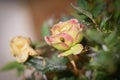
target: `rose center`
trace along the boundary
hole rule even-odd
[[[65,42],[65,40],[62,36],[60,39],[61,42]]]

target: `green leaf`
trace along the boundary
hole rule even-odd
[[[95,67],[92,68],[96,68],[98,70],[108,72],[106,73],[111,74],[115,72],[117,68],[116,66],[116,62],[114,60],[113,55],[109,52],[107,52],[102,50],[100,51],[99,51],[97,55],[96,54],[96,58],[95,56],[91,61],[91,65]]]
[[[100,29],[102,29],[109,20],[110,20],[111,16],[109,17],[104,17],[100,24]]]
[[[48,60],[52,63],[53,62],[56,64],[61,64],[65,65],[68,61],[68,59],[66,58],[58,58],[58,56],[59,55],[55,54],[50,57],[52,58]]]
[[[50,35],[50,33],[49,26],[47,22],[44,22],[41,30],[41,34],[43,38],[46,36]]]
[[[31,44],[33,48],[41,48],[47,45],[47,43],[46,42],[34,41],[35,42],[31,42],[33,43]]]
[[[2,67],[0,70],[1,71],[7,71],[15,69],[17,70],[17,75],[19,76],[24,72],[24,68],[23,64],[21,64],[15,61],[11,62],[10,62]]]
[[[82,14],[80,16],[78,13],[74,13],[73,16],[77,19],[82,22],[84,20],[87,18],[88,18],[88,17]]]
[[[107,74],[107,73],[99,71],[96,71],[95,74],[94,78],[95,76],[95,80],[110,80],[110,79]]]
[[[49,59],[50,58],[36,57],[32,57],[26,62],[24,64],[35,68],[35,69],[44,73],[49,72],[55,72],[62,71],[66,70],[67,66],[66,63],[67,65],[68,59],[66,58],[58,58],[58,56],[56,55],[51,55],[53,56]]]
[[[78,80],[90,80],[86,77],[88,76],[83,75],[79,75]]]
[[[95,3],[100,3],[104,1],[105,0],[92,0],[94,4]]]
[[[87,0],[78,0],[77,2],[79,7],[80,7],[86,10],[88,9],[88,5]]]
[[[89,12],[85,10],[80,7],[75,6],[72,4],[71,4],[73,8],[77,10],[79,12],[85,15],[93,21],[93,23],[96,23],[94,19],[92,14]]]
[[[22,64],[19,63],[15,61],[11,62],[10,62],[1,68],[1,71],[5,71],[14,69],[22,67]]]
[[[85,37],[89,40],[94,41],[100,44],[103,44],[104,43],[103,39],[104,40],[103,34],[100,32],[96,30],[91,29],[87,29],[85,33]]]
[[[120,3],[119,5],[120,1],[120,0],[115,0],[114,3],[113,3],[115,8],[114,15],[113,14],[115,22],[118,22],[120,25]]]
[[[117,30],[114,31],[105,38],[104,41],[108,47],[110,47],[112,50],[115,46],[116,45],[118,44],[117,34]]]
[[[84,20],[88,17],[84,15],[80,15],[78,18],[81,20]]]
[[[92,9],[92,13],[94,17],[96,17],[100,14],[101,14],[105,7],[105,4],[102,2],[98,4]]]

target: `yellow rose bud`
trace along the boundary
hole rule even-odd
[[[17,61],[21,63],[25,62],[28,58],[29,56],[33,56],[37,55],[36,51],[35,50],[31,48],[30,43],[31,45],[31,40],[28,38],[20,36],[18,36],[14,38],[10,41],[10,49],[13,56],[16,57]]]

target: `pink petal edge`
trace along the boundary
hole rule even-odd
[[[76,19],[71,19],[70,22],[74,23],[72,24],[77,24],[78,22],[78,20]]]
[[[46,36],[44,38],[47,43],[47,44],[51,45],[52,41],[52,39],[50,37]]]

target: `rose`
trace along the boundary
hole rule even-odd
[[[15,58],[16,56],[17,61],[21,63],[25,62],[28,58],[30,56],[28,55],[33,56],[37,55],[38,54],[34,51],[35,50],[31,48],[30,43],[31,45],[31,40],[28,38],[20,36],[18,36],[14,38],[10,41],[10,47],[11,53]]]
[[[51,36],[47,36],[45,37],[45,41],[50,45],[59,50],[64,50],[62,51],[67,50],[68,52],[70,52],[66,54],[71,54],[71,53],[76,54],[78,54],[83,48],[81,44],[77,44],[81,41],[82,41],[83,37],[82,33],[84,26],[84,24],[83,24],[78,23],[78,20],[76,19],[70,19],[70,20],[63,22],[59,22],[59,23],[54,25],[51,30],[52,33]],[[69,50],[73,49],[78,51],[75,51],[75,53],[72,52],[74,51],[68,51]],[[61,56],[67,56],[65,54],[63,55]],[[80,47],[80,51],[77,50],[79,50]]]

